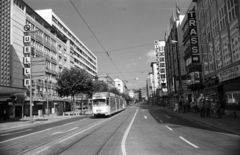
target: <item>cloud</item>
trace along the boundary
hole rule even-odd
[[[134,62],[132,62],[126,65],[127,69],[128,68],[132,66],[136,66],[138,64]]]
[[[145,65],[149,65],[148,64],[150,65],[151,62],[155,62],[156,60],[156,51],[155,50],[151,50],[144,55],[147,57],[147,62],[146,60]]]
[[[141,57],[137,58],[140,60],[143,58]]]
[[[136,59],[132,58],[131,61],[134,61]]]

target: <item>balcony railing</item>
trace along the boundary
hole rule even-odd
[[[45,55],[46,58],[49,62],[51,60],[49,55]]]
[[[36,36],[36,40],[40,42],[41,43],[43,43],[43,38],[41,36],[37,35]]]
[[[50,43],[45,40],[44,41],[44,45],[50,49]]]
[[[57,52],[56,47],[55,45],[51,44],[51,49],[55,54]]]
[[[43,52],[41,50],[37,49],[35,49],[35,51],[36,55],[41,57],[44,56]]]

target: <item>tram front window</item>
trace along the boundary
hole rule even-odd
[[[95,106],[99,106],[106,105],[106,100],[104,99],[96,99],[98,100],[93,100],[93,105]]]

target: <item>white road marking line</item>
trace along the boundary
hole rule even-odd
[[[147,116],[144,116],[145,119],[147,119]]]
[[[165,117],[170,118],[172,118],[166,115],[165,116]]]
[[[180,139],[181,139],[185,141],[187,143],[196,148],[200,148],[187,140],[180,136],[179,135]]]
[[[77,133],[73,135],[58,142],[59,143],[61,143],[73,137],[86,131],[104,122],[116,117],[117,116],[119,115],[115,115],[115,116],[100,122],[84,130],[82,130],[82,131]]]
[[[128,134],[132,125],[138,111],[138,107],[133,118],[127,129],[124,134],[121,144],[121,148],[122,152],[123,155],[127,155],[126,150],[126,149],[125,145]]]
[[[54,135],[64,133],[60,131],[61,132],[56,132],[50,135],[53,136]]]
[[[3,141],[0,142],[0,144],[10,141],[11,141],[25,137],[33,135],[39,133],[47,131],[53,129],[51,128],[44,130],[37,132],[36,132],[29,134],[18,137],[10,139]]]
[[[69,122],[71,123],[64,124],[61,126],[65,126],[73,123],[74,122]]]
[[[161,123],[164,123],[162,122],[164,121],[160,120]]]
[[[25,130],[13,133],[1,134],[0,136],[12,135],[15,134],[28,131],[32,130],[33,129],[29,129]]]
[[[172,129],[170,127],[166,126],[168,129],[172,131]]]
[[[48,149],[50,147],[47,147],[33,154],[34,155],[39,154],[39,153],[44,151]]]
[[[76,129],[80,127],[75,127],[71,129],[65,132],[68,132]]]
[[[53,133],[51,136],[54,135],[63,133],[67,133],[68,132],[76,129],[80,127],[75,127],[71,129],[66,131],[61,131]]]

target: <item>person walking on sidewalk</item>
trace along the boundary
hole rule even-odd
[[[3,118],[5,122],[7,119],[7,110],[5,108],[4,111]]]
[[[211,106],[210,101],[206,99],[206,104],[205,102],[206,106],[205,104],[206,108],[206,117],[210,117],[210,112]]]
[[[200,113],[200,117],[204,118],[205,116],[205,103],[204,99],[201,99],[199,103]]]

